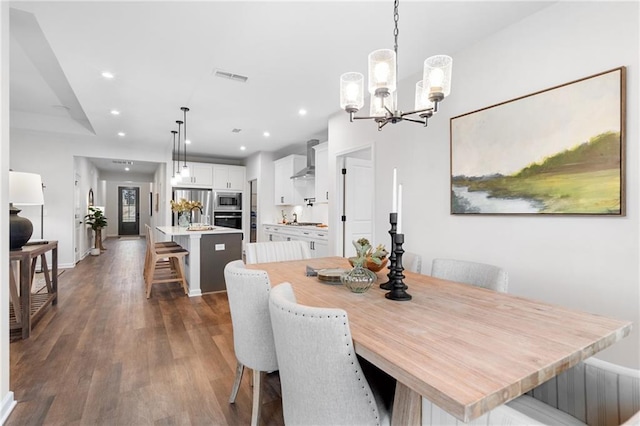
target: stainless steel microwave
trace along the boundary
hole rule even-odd
[[[214,211],[227,210],[242,210],[242,192],[215,192],[215,200]]]

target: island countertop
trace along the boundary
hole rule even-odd
[[[173,226],[157,226],[156,229],[166,235],[171,236],[189,236],[194,235],[217,234],[242,233],[243,231],[239,229],[217,226],[207,230],[189,230],[185,227]]]

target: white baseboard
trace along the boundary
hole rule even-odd
[[[5,423],[13,409],[17,403],[14,398],[14,393],[11,391],[9,391],[0,404],[0,425],[3,425]]]

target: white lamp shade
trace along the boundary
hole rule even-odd
[[[368,91],[373,95],[382,92],[392,93],[396,91],[396,54],[393,50],[387,49],[380,49],[370,53],[368,57]]]
[[[436,55],[425,60],[424,65],[423,78],[425,87],[428,88],[429,93],[442,93],[444,97],[448,96],[451,90],[452,58],[446,55]]]
[[[358,111],[364,106],[364,77],[361,73],[353,72],[347,72],[349,73],[342,74],[340,78],[340,107],[347,111],[353,110]]]
[[[44,205],[44,200],[41,176],[33,173],[18,172],[10,171],[9,174],[9,202],[18,205]]]
[[[191,176],[190,175],[190,170],[187,165],[183,165],[181,175],[183,178]]]
[[[395,91],[388,96],[383,98],[374,96],[372,94],[370,101],[370,117],[383,117],[388,114],[387,107],[389,111],[394,112],[396,111],[397,99],[397,92]]]
[[[433,103],[429,98],[429,93],[428,89],[424,85],[424,81],[422,80],[416,83],[415,100],[415,110],[422,110],[435,107]]]

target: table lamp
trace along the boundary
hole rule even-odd
[[[21,210],[14,207],[14,205],[43,205],[44,201],[41,176],[37,174],[9,171],[9,178],[10,223],[10,250],[21,250],[24,245],[31,237],[33,230],[33,225],[29,219],[18,216],[18,214]]]

